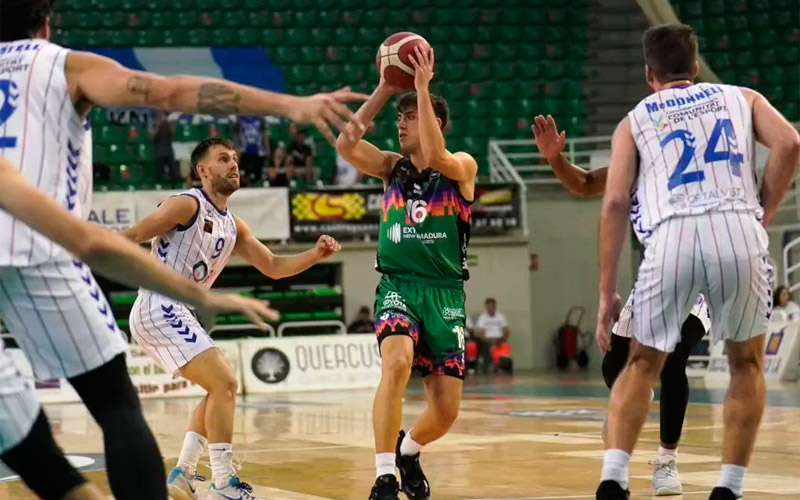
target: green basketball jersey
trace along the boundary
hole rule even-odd
[[[420,173],[407,157],[397,162],[391,173],[383,198],[377,261],[376,268],[380,273],[409,275],[438,280],[467,280],[469,276],[467,265],[467,248],[470,235],[471,213],[471,203],[464,199],[456,182],[429,168]]]

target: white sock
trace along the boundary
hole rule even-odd
[[[212,480],[217,488],[222,488],[226,486],[231,476],[235,476],[236,472],[233,466],[233,458],[232,445],[229,443],[211,443],[208,445],[212,472]]]
[[[194,475],[199,460],[203,453],[208,442],[206,437],[192,431],[188,431],[185,436],[182,448],[177,463],[177,467],[182,468],[187,475]]]
[[[401,455],[406,456],[410,456],[415,455],[421,452],[422,446],[414,440],[411,436],[411,428],[405,435],[401,443],[400,450]]]
[[[743,487],[743,483],[746,470],[746,467],[732,464],[723,464],[721,468],[721,473],[720,480],[717,486],[728,488],[738,497],[742,497]]]
[[[376,473],[376,477],[388,474],[395,475],[395,453],[377,453],[375,456]]]
[[[661,457],[668,457],[673,458],[677,461],[677,448],[673,449],[667,449],[662,446],[659,446],[658,452],[658,456]]]
[[[630,454],[620,449],[605,449],[602,470],[602,481],[611,480],[618,482],[623,489],[628,490],[629,468]]]

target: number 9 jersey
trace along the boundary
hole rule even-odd
[[[760,221],[764,213],[759,202],[755,165],[754,138],[751,108],[739,87],[721,84],[702,83],[694,85],[663,90],[646,97],[628,114],[631,130],[640,156],[637,186],[632,201],[631,217],[634,229],[640,241],[645,242],[657,226],[671,217],[729,211],[750,212]]]

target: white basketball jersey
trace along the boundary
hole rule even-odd
[[[190,279],[207,288],[211,287],[227,263],[236,243],[237,231],[234,217],[229,210],[223,212],[216,208],[202,189],[192,189],[176,196],[190,196],[198,201],[199,209],[194,219],[186,226],[176,228],[162,236],[154,238],[151,251],[163,262],[183,276]]]
[[[65,73],[65,62],[69,50],[43,40],[31,39],[0,43],[0,154],[18,168],[27,181],[62,204],[66,209],[80,216],[88,213],[92,185],[91,154],[91,138],[86,121],[77,113],[70,99]],[[32,230],[5,212],[0,211],[0,266],[23,266],[39,264],[49,260],[69,257],[66,251]]]
[[[759,202],[756,176],[752,111],[739,87],[720,84],[702,83],[685,87],[662,90],[642,100],[628,115],[639,158],[638,180],[632,201],[631,218],[635,232],[641,241],[645,241],[659,224],[674,216],[696,215],[714,211],[750,211],[760,220],[764,212]]]

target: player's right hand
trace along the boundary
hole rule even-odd
[[[364,125],[344,103],[353,102],[361,102],[367,100],[369,96],[362,93],[352,92],[348,86],[334,92],[328,93],[321,93],[305,97],[300,97],[289,111],[289,117],[292,121],[302,124],[313,124],[323,134],[330,144],[335,146],[335,137],[332,131],[331,126],[348,135],[352,135],[356,132],[347,130],[347,122],[353,123],[362,133],[365,129]],[[356,140],[353,135],[350,140]]]
[[[607,296],[601,294],[598,310],[598,314],[596,330],[596,339],[598,346],[603,354],[611,350],[611,341],[610,337],[613,324],[619,318],[621,307],[621,301],[618,294],[614,293]]]
[[[268,307],[269,303],[265,301],[250,298],[235,294],[224,294],[210,293],[203,306],[196,309],[196,311],[200,317],[203,324],[209,328],[213,323],[216,316],[220,314],[229,313],[238,313],[243,315],[249,319],[255,326],[262,330],[266,331],[268,327],[266,321],[277,321],[280,316],[279,312]]]
[[[564,149],[566,141],[566,136],[564,131],[558,132],[558,128],[554,118],[549,114],[546,119],[543,115],[539,115],[534,118],[534,122],[531,127],[534,136],[534,140],[539,150],[544,157],[549,160],[556,157],[562,153]]]

